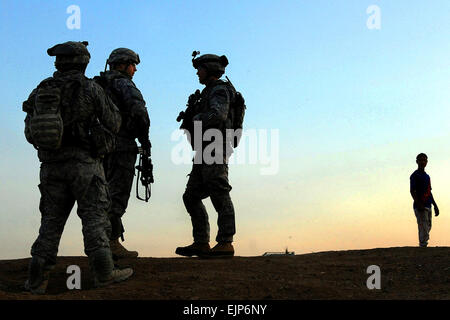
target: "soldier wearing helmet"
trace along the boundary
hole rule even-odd
[[[39,188],[41,195],[39,206],[42,216],[38,237],[32,245],[28,279],[24,287],[37,295],[45,293],[50,271],[56,263],[59,242],[67,219],[76,201],[77,213],[82,220],[85,252],[89,259],[90,266],[95,276],[95,286],[102,286],[127,279],[134,271],[130,268],[119,270],[114,268],[107,234],[110,227],[106,212],[109,205],[106,183],[102,162],[91,133],[94,125],[100,125],[113,133],[118,132],[121,122],[120,112],[111,100],[105,94],[102,88],[92,80],[85,77],[84,73],[90,57],[86,42],[68,41],[48,49],[49,56],[55,56],[55,66],[57,70],[53,76],[42,81],[23,104],[23,111],[27,113],[25,121],[25,134],[28,141],[33,144],[38,151],[38,157],[41,162]],[[42,133],[46,134],[45,139],[53,140],[59,124],[63,125],[58,145],[46,148],[37,140]],[[41,113],[45,116],[46,121],[43,126],[38,122],[42,120]],[[52,108],[58,111],[48,112]]]
[[[235,214],[233,204],[230,195],[231,187],[228,180],[228,159],[231,154],[230,142],[226,139],[225,130],[230,128],[230,106],[235,97],[236,92],[231,84],[219,79],[223,75],[229,60],[223,55],[206,54],[196,58],[197,52],[194,52],[193,65],[197,72],[199,82],[205,86],[198,99],[194,104],[192,119],[184,119],[184,121],[200,123],[202,130],[200,134],[209,129],[216,129],[222,133],[223,143],[219,150],[214,149],[216,160],[212,163],[207,161],[201,156],[208,145],[203,141],[201,137],[197,137],[195,130],[191,133],[191,141],[201,139],[201,143],[197,144],[198,148],[195,155],[193,167],[183,196],[183,202],[191,218],[194,242],[190,246],[176,248],[176,253],[183,256],[220,257],[230,257],[234,256],[233,238],[235,231]],[[208,215],[201,200],[209,196],[218,214],[218,232],[216,238],[217,243],[211,250],[209,243],[210,239]],[[190,127],[185,122],[182,127]],[[195,143],[192,144],[195,150]]]
[[[107,94],[117,105],[122,115],[122,125],[116,137],[116,149],[105,156],[104,163],[105,172],[108,183],[112,204],[108,214],[110,219],[112,230],[110,241],[114,259],[133,257],[137,257],[139,252],[127,250],[119,241],[119,237],[124,241],[124,230],[122,218],[127,208],[134,177],[134,172],[138,149],[135,139],[138,139],[145,154],[150,155],[151,144],[149,138],[150,121],[145,102],[141,93],[132,80],[134,74],[137,70],[136,65],[140,63],[139,55],[129,48],[118,48],[112,51],[106,63],[110,66],[110,70],[101,73],[95,79],[105,90]]]
[[[206,54],[193,59],[193,65],[197,72],[201,72],[202,68],[206,73],[204,74],[209,77],[203,77],[199,78],[200,83],[205,85],[208,84],[204,81],[217,80],[225,73],[225,68],[228,64],[228,60],[225,55],[219,56],[212,54]]]
[[[111,70],[117,70],[126,74],[132,79],[134,74],[137,70],[136,65],[140,64],[140,59],[138,54],[131,50],[126,48],[119,48],[112,51],[106,63],[111,66]]]
[[[47,50],[48,56],[55,56],[55,66],[59,71],[74,70],[79,70],[84,72],[90,60],[90,54],[87,49],[88,41],[78,42],[70,41],[65,43],[59,44]]]

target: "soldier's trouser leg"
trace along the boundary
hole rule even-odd
[[[30,291],[35,294],[41,294],[45,293],[48,283],[50,272],[52,268],[53,270],[54,265],[48,265],[46,259],[41,257],[37,255],[33,255],[31,260],[29,264],[28,273],[28,278],[25,283],[25,289]]]
[[[206,209],[201,200],[201,199],[194,196],[188,193],[184,193],[183,197],[183,201],[185,205],[186,209],[190,215],[193,229],[192,234],[195,242],[200,242],[205,243],[209,242],[210,234],[210,228],[208,216]]]
[[[232,188],[229,184],[228,177],[228,164],[214,164],[212,165],[203,165],[202,174],[205,186],[210,196],[213,205],[218,214],[218,233],[216,237],[216,242],[232,242],[235,231],[235,214],[233,204],[229,193]]]
[[[41,225],[39,231],[39,236],[33,244],[31,250],[31,255],[41,257],[45,259],[47,264],[55,264],[60,240],[68,217],[74,204],[75,200],[65,179],[65,170],[59,165],[42,163],[40,173],[40,182],[39,187],[41,196],[39,208],[41,212]]]
[[[108,183],[109,193],[111,197],[111,208],[108,213],[108,214],[112,228],[110,239],[115,240],[122,236],[124,232],[123,224],[121,219],[127,208],[133,184],[135,165],[137,156],[135,152],[115,152],[110,154],[106,157],[104,162],[106,179]]]
[[[235,214],[233,204],[230,197],[229,193],[225,193],[223,194],[213,194],[210,196],[214,207],[218,214],[218,221],[217,219],[218,227],[218,233],[216,237],[217,242],[233,242],[233,236],[235,233]]]
[[[429,238],[429,233],[431,229],[431,209],[429,208],[424,208],[424,210],[414,209],[417,220],[418,227],[419,241],[419,245],[425,247],[423,246],[427,246]]]
[[[97,251],[103,249],[109,251],[109,240],[108,236],[110,224],[107,214],[110,205],[110,201],[103,169],[102,165],[99,161],[95,163],[83,166],[79,172],[77,177],[74,177],[73,190],[76,195],[78,208],[77,213],[82,221],[82,228],[85,252],[88,256]]]
[[[193,229],[192,235],[193,233],[194,242],[199,242],[208,243],[210,239],[210,228],[208,216],[206,209],[201,200],[207,196],[203,187],[200,165],[194,164],[191,172],[189,178],[183,198],[183,201],[187,211],[190,215]]]
[[[114,267],[114,266],[110,251],[104,248],[105,249],[99,249],[90,253],[89,258],[89,263],[91,270],[94,274],[94,278],[103,281],[107,279],[110,275]]]
[[[77,213],[82,221],[85,252],[87,256],[88,254],[90,267],[94,275],[95,281],[104,281],[110,277],[113,269],[113,263],[112,254],[109,245],[109,236],[111,233],[111,225],[107,213],[110,207],[110,199],[102,165],[99,162],[99,166],[93,166],[93,175],[85,193],[77,200],[78,208]]]

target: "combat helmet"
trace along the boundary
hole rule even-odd
[[[88,64],[90,60],[90,54],[87,48],[88,43],[87,41],[79,42],[73,41],[69,41],[64,43],[58,44],[48,49],[47,52],[49,56],[56,56],[55,64]]]
[[[118,49],[113,50],[107,60],[107,64],[111,65],[125,63],[125,64],[132,63],[136,64],[136,65],[140,63],[140,59],[138,54],[132,50],[127,48],[116,48]]]
[[[194,68],[198,69],[200,67],[206,68],[208,72],[218,74],[221,76],[225,71],[225,67],[229,64],[227,57],[224,55],[220,56],[213,54],[206,54],[202,55],[197,58],[195,58],[199,52],[194,50],[193,55],[192,61]]]

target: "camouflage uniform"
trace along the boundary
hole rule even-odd
[[[30,264],[30,274],[31,288],[39,283],[42,270],[34,270],[39,264],[47,270],[55,264],[60,240],[67,219],[76,201],[77,205],[77,214],[81,218],[85,252],[98,276],[104,278],[112,273],[112,262],[107,233],[111,231],[107,215],[110,201],[103,169],[100,157],[96,156],[93,148],[90,128],[95,119],[112,132],[118,132],[121,122],[121,117],[118,109],[104,93],[102,88],[93,81],[85,77],[83,71],[75,70],[61,72],[56,70],[52,78],[67,81],[79,81],[81,86],[76,97],[76,102],[72,101],[69,110],[62,110],[62,116],[65,124],[75,119],[70,130],[65,128],[61,147],[56,150],[43,150],[38,147],[38,157],[41,162],[39,189],[41,193],[39,208],[42,216],[39,234],[31,249],[32,260]],[[27,139],[32,143],[29,138],[30,122],[33,112],[37,89],[35,89],[23,104],[23,111],[27,113],[25,121],[25,131]],[[74,43],[69,42],[58,46],[64,49]],[[50,48],[49,55],[54,52]],[[57,62],[61,60],[57,54]]]
[[[210,239],[210,228],[208,220],[208,215],[202,201],[209,196],[218,215],[218,233],[215,240],[219,243],[232,242],[235,231],[235,214],[233,204],[229,194],[232,188],[228,180],[228,166],[227,162],[232,150],[230,141],[224,138],[221,150],[215,150],[222,161],[218,163],[207,164],[204,160],[199,158],[208,143],[202,143],[200,149],[196,151],[193,167],[183,196],[183,201],[192,221],[194,243],[207,243]],[[216,80],[206,85],[201,94],[193,120],[202,122],[202,131],[210,129],[219,129],[222,133],[222,137],[225,137],[225,130],[232,127],[229,117],[230,104],[236,92],[225,82],[221,80]],[[207,59],[212,58],[212,67],[216,70],[222,66],[216,64],[215,55],[205,55],[194,60],[194,68],[199,60],[202,64]],[[200,138],[193,136],[194,140]]]
[[[95,77],[96,81],[102,84],[108,94],[119,108],[123,119],[121,127],[117,135],[115,151],[106,155],[104,162],[104,167],[112,202],[112,204],[108,214],[111,222],[112,228],[111,240],[115,240],[123,236],[124,230],[121,218],[125,214],[129,199],[133,183],[135,166],[138,150],[135,140],[137,138],[145,151],[150,152],[149,129],[150,125],[150,121],[146,107],[146,104],[140,91],[136,86],[129,75],[124,72],[113,70],[102,72],[99,77]],[[108,59],[107,63],[111,65],[115,63],[140,63],[139,56],[131,50],[124,48],[118,48],[113,51]]]

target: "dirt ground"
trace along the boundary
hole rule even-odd
[[[23,286],[26,279],[29,259],[6,260],[0,261],[0,300],[114,300],[118,299],[133,300],[315,300],[383,300],[387,299],[432,300],[450,299],[450,247],[432,247],[428,248],[408,247],[364,250],[324,252],[291,256],[276,256],[236,257],[224,260],[208,260],[196,258],[141,258],[125,260],[120,265],[131,265],[136,273],[127,281],[99,289],[93,288],[93,282],[86,257],[58,257],[57,265],[51,275],[46,295],[33,295],[24,291]],[[81,290],[69,290],[66,285],[67,278],[71,275],[66,272],[69,265],[78,265],[81,269]],[[369,265],[376,265],[380,267],[381,275],[381,289],[368,290],[366,282],[371,275],[366,272]]]

